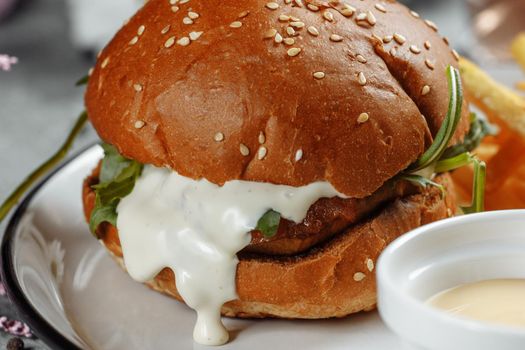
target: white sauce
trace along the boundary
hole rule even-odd
[[[227,182],[221,187],[206,180],[195,180],[184,177],[170,170],[146,166],[131,194],[119,203],[117,224],[126,267],[132,278],[141,282],[149,281],[166,266],[175,271],[177,289],[186,303],[197,312],[197,321],[194,330],[194,338],[197,343],[208,345],[221,345],[228,341],[229,335],[221,321],[220,309],[224,303],[237,298],[235,280],[238,259],[235,254],[249,244],[251,238],[249,232],[255,228],[260,217],[272,208],[284,217],[297,223],[303,221],[310,206],[320,198],[337,196],[346,198],[326,182],[318,182],[302,187],[295,187],[237,180]]]

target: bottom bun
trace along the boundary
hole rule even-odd
[[[225,304],[221,310],[224,316],[257,318],[268,317],[312,319],[342,317],[356,312],[374,310],[376,303],[376,285],[374,267],[376,260],[385,247],[397,237],[419,226],[451,216],[456,207],[450,175],[446,174],[439,177],[435,180],[446,187],[446,195],[442,197],[440,190],[434,187],[428,187],[422,193],[398,199],[358,225],[354,225],[327,242],[303,254],[290,257],[252,255],[240,255],[236,278],[236,286],[239,299]],[[98,228],[98,234],[104,246],[110,251],[113,258],[125,269],[117,229],[110,224],[104,223]],[[152,280],[146,283],[151,288],[182,301],[176,289],[174,273],[166,267]],[[88,219],[95,204],[95,195],[90,186],[98,182],[95,175],[88,178],[84,183],[83,196],[85,214]]]

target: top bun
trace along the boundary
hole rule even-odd
[[[86,96],[86,104],[91,121],[103,140],[116,146],[123,155],[143,163],[170,167],[182,175],[196,179],[203,178],[217,184],[236,179],[300,186],[316,181],[328,181],[339,191],[351,197],[364,197],[375,191],[386,181],[415,161],[424,151],[439,128],[447,111],[449,97],[445,70],[448,65],[456,66],[455,54],[437,33],[435,25],[394,1],[359,1],[243,0],[150,0],[118,33],[102,53],[90,78]],[[454,139],[459,140],[468,128],[467,107],[464,103],[464,116]]]

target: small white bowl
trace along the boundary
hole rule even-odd
[[[468,215],[441,221],[419,228],[401,237],[388,246],[379,259],[377,268],[378,290],[378,306],[380,314],[387,326],[402,338],[409,347],[415,349],[442,350],[525,350],[525,329],[489,324],[450,315],[424,303],[437,293],[462,284],[490,279],[511,278],[525,279],[525,210],[512,210]]]

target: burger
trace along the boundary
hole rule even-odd
[[[376,308],[375,262],[381,251],[394,239],[412,229],[455,214],[457,208],[448,171],[437,171],[435,164],[449,146],[461,145],[471,123],[467,102],[462,104],[456,73],[457,55],[437,32],[436,25],[394,1],[245,0],[151,0],[129,20],[102,52],[89,78],[85,101],[89,118],[104,143],[105,157],[83,184],[84,212],[94,234],[132,278],[183,302],[198,313],[193,337],[199,343],[215,345],[227,342],[228,334],[221,323],[221,316],[259,318],[317,319],[339,317]]]

